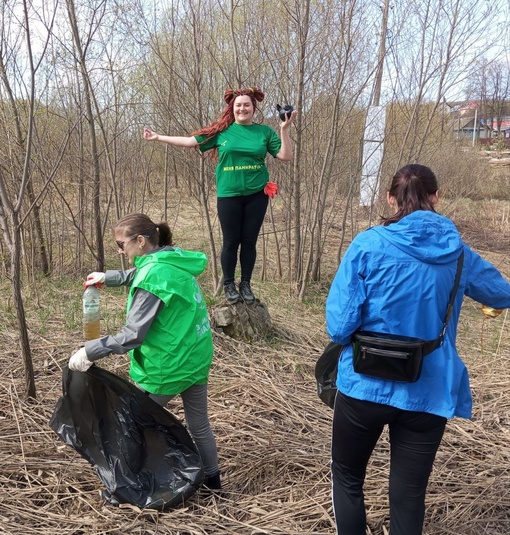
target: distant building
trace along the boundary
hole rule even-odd
[[[487,123],[485,118],[480,114],[480,103],[477,101],[472,101],[465,104],[455,105],[451,108],[454,139],[468,138],[471,139],[494,139],[500,137],[510,140],[510,116],[497,117],[489,119],[492,122]]]

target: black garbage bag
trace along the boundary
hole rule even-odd
[[[200,457],[194,442],[184,426],[170,413],[156,403],[133,384],[97,366],[93,366],[86,372],[74,372],[65,367],[63,373],[63,395],[58,401],[49,423],[51,427],[64,442],[72,447],[92,465],[106,487],[102,496],[113,505],[127,503],[143,508],[162,510],[181,504],[199,488],[204,478]]]

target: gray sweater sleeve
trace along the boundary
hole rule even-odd
[[[133,299],[125,324],[118,334],[112,336],[108,335],[85,343],[85,348],[88,360],[94,361],[104,357],[111,353],[118,354],[124,354],[133,349],[141,345],[155,317],[164,303],[155,295],[142,289],[137,289],[133,297]],[[118,274],[111,278],[106,276],[105,282],[107,286],[115,286],[130,285],[126,282],[125,274],[128,274],[131,270],[126,271],[118,271],[106,272]],[[117,284],[120,280],[121,284]]]
[[[107,270],[105,273],[105,286],[109,287],[130,286],[134,277],[135,271],[136,273],[136,268],[132,268],[124,271],[120,270]]]

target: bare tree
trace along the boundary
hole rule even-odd
[[[152,34],[149,44],[153,53],[153,60],[163,76],[153,76],[147,74],[149,94],[154,96],[156,101],[151,114],[155,119],[152,127],[161,128],[172,133],[186,135],[211,121],[214,116],[218,114],[221,106],[220,93],[213,94],[218,85],[208,70],[210,43],[213,34],[210,30],[215,21],[214,8],[207,1],[190,4],[186,12],[171,10],[169,21],[162,26],[170,31],[157,30]],[[212,163],[208,157],[202,157],[188,150],[165,147],[164,180],[166,192],[168,181],[168,157],[172,157],[176,185],[187,190],[193,184],[192,193],[199,201],[207,235],[209,239],[213,282],[216,287],[220,286],[220,276],[218,268],[218,258],[213,221],[211,217],[210,201],[213,172]],[[185,179],[178,179],[179,175]]]
[[[2,31],[0,43],[0,72],[3,88],[7,94],[16,127],[15,142],[24,153],[22,165],[13,167],[15,173],[19,173],[9,187],[2,164],[0,168],[0,218],[4,241],[10,253],[10,272],[12,293],[20,339],[21,352],[25,369],[26,397],[36,398],[35,380],[24,305],[21,288],[21,257],[23,222],[23,213],[27,191],[31,192],[31,206],[27,214],[37,206],[31,181],[31,160],[34,136],[36,101],[36,74],[39,65],[32,50],[32,40],[30,11],[31,5],[24,0],[21,5],[22,25],[9,26],[14,17],[14,6],[2,5]],[[25,107],[25,115],[27,123],[26,130],[22,134],[20,110],[17,104],[7,71],[8,61],[15,61],[16,55],[12,47],[13,42],[8,32],[16,27],[20,30],[19,41],[15,38],[14,43],[21,48],[20,44],[24,44],[24,53],[28,75],[26,84],[27,92],[24,96]],[[47,265],[44,271],[48,272]]]
[[[394,93],[393,100],[406,105],[405,119],[407,126],[399,144],[399,153],[396,159],[395,168],[410,161],[422,160],[427,157],[424,150],[428,144],[428,154],[434,144],[428,143],[431,134],[435,140],[438,132],[431,129],[436,123],[436,117],[447,95],[455,85],[463,84],[467,76],[466,63],[472,63],[485,52],[486,45],[482,44],[480,39],[484,31],[486,22],[496,15],[500,6],[496,3],[488,3],[483,0],[449,0],[439,3],[424,0],[416,3],[411,2],[395,6],[389,26],[392,32],[389,53],[389,69]],[[411,24],[419,30],[415,32],[405,31]],[[436,144],[436,149],[441,145]]]
[[[490,61],[486,58],[482,58],[474,64],[471,72],[471,76],[467,85],[466,92],[467,98],[478,102],[478,106],[479,118],[483,124],[486,137],[496,137],[500,135],[502,122],[504,117],[510,114],[510,66],[508,62],[503,60],[494,60]]]
[[[76,64],[82,79],[85,109],[85,116],[88,126],[92,164],[92,196],[93,218],[95,230],[95,247],[94,252],[97,263],[95,268],[99,271],[105,271],[104,242],[100,198],[100,180],[101,176],[98,144],[96,130],[96,118],[94,112],[94,91],[87,67],[87,49],[90,43],[90,39],[96,29],[93,25],[100,25],[106,6],[106,0],[104,0],[92,8],[88,38],[83,43],[81,35],[75,8],[74,0],[66,0],[66,6],[76,54]]]
[[[144,125],[173,134],[186,135],[217,118],[223,106],[222,96],[226,86],[261,85],[266,95],[256,119],[277,128],[276,103],[290,103],[299,109],[299,118],[291,133],[294,141],[294,161],[290,166],[268,159],[271,177],[280,186],[280,194],[272,201],[263,235],[262,277],[271,277],[271,270],[289,284],[289,291],[303,299],[310,285],[321,279],[323,263],[336,264],[350,238],[366,225],[365,214],[356,207],[364,118],[377,80],[377,95],[389,107],[382,174],[390,174],[400,162],[416,159],[429,161],[441,150],[449,133],[444,104],[449,92],[464,85],[470,73],[461,67],[474,63],[483,49],[484,22],[501,7],[501,2],[408,0],[398,4],[389,2],[387,35],[379,38],[381,5],[368,0],[327,0],[316,2],[288,0],[241,2],[234,0],[172,0],[164,5],[135,0],[131,2],[92,0],[78,4],[69,0],[62,7],[67,24],[48,25],[51,56],[40,64],[48,75],[39,89],[45,100],[35,125],[29,126],[30,98],[21,98],[11,68],[13,56],[3,48],[0,65],[3,93],[2,113],[7,125],[0,136],[12,150],[1,163],[5,192],[15,210],[20,184],[26,201],[17,224],[27,223],[34,237],[28,250],[40,265],[43,272],[71,266],[80,271],[90,256],[100,270],[105,265],[104,234],[109,223],[126,211],[149,210],[177,220],[187,194],[199,201],[193,204],[211,259],[212,284],[219,285],[217,242],[220,235],[212,201],[215,192],[214,163],[192,151],[167,147],[163,149],[143,142],[140,131]],[[495,87],[485,84],[486,102],[493,96],[493,116],[504,114],[495,104],[505,98],[504,68],[492,75]],[[6,199],[3,223],[12,242],[12,224]],[[19,28],[4,18],[3,37]],[[22,5],[22,0],[10,0],[1,6],[6,14],[13,4]],[[22,247],[21,268],[34,277],[27,258],[24,265]],[[76,236],[72,259],[67,243]],[[26,163],[30,180],[21,181]],[[383,77],[378,69],[386,61]],[[386,36],[384,52],[379,46]]]

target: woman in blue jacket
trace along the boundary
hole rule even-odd
[[[413,163],[400,169],[393,178],[386,200],[395,213],[382,221],[384,225],[371,228],[357,235],[347,250],[332,284],[326,303],[327,330],[332,340],[345,346],[339,360],[332,438],[333,505],[338,535],[365,535],[366,527],[363,486],[368,461],[385,425],[389,426],[391,453],[389,492],[391,534],[396,535],[421,535],[423,527],[426,489],[433,463],[445,429],[447,419],[455,416],[471,418],[472,402],[467,369],[457,352],[455,344],[458,319],[464,295],[496,309],[510,308],[510,285],[496,268],[464,244],[453,222],[435,212],[438,195],[436,175],[427,167]],[[432,340],[438,337],[442,329],[457,270],[457,260],[463,251],[464,259],[459,286],[453,305],[453,310],[442,345],[425,357],[420,378],[414,384],[370,377],[354,371],[352,335],[360,330]]]

